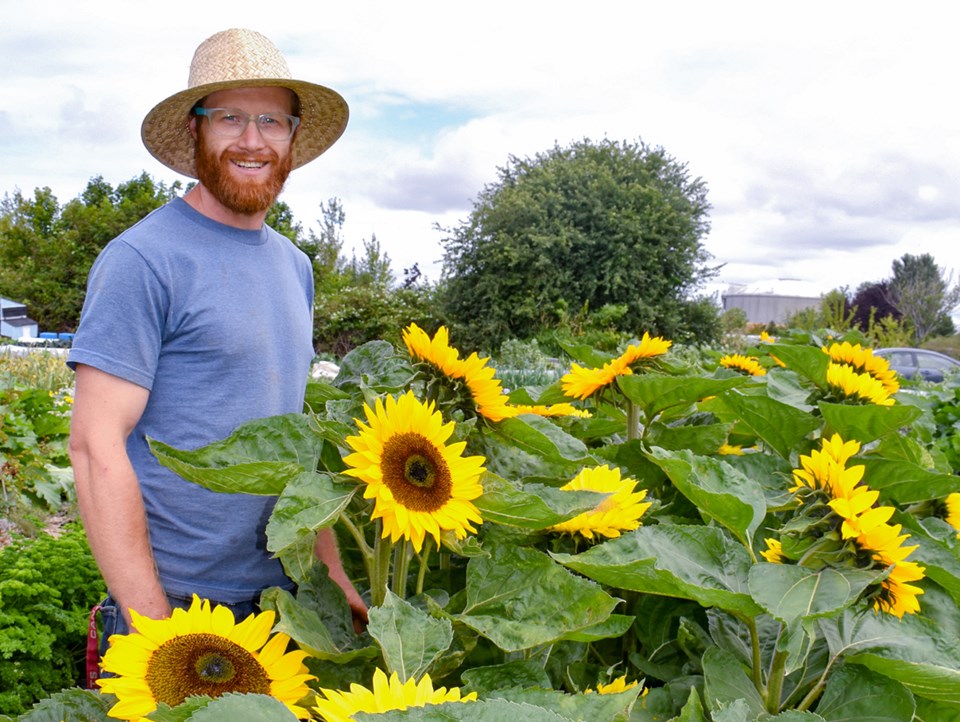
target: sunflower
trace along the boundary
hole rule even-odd
[[[651,337],[648,332],[645,332],[640,342],[629,346],[619,358],[617,361],[627,368],[639,361],[653,358],[667,353],[672,344],[672,341],[663,339],[662,337]]]
[[[815,449],[808,455],[801,455],[799,459],[801,468],[793,470],[794,486],[789,490],[795,494],[805,489],[825,491],[831,499],[850,499],[860,491],[855,489],[862,479],[865,469],[862,464],[846,468],[846,462],[860,450],[860,444],[855,441],[844,441],[837,433],[830,438],[822,440],[820,450]]]
[[[889,574],[881,583],[881,590],[875,599],[874,606],[877,610],[893,614],[899,618],[905,613],[917,613],[920,608],[917,598],[924,590],[909,583],[923,579],[925,569],[916,563],[904,560],[919,546],[904,547],[903,543],[910,535],[900,535],[901,525],[891,525],[883,523],[875,526],[857,538],[856,543],[859,548],[870,554],[875,563],[882,568],[891,568]]]
[[[460,364],[459,352],[449,345],[448,332],[446,327],[440,326],[432,340],[428,334],[415,323],[412,323],[402,331],[402,336],[410,356],[417,360],[429,363],[446,375],[451,376],[457,372]]]
[[[765,330],[762,330],[759,338],[762,343],[769,343],[771,344],[776,343],[776,338],[771,335]]]
[[[537,415],[547,417],[554,417],[567,416],[581,418],[587,418],[591,417],[591,413],[583,409],[579,409],[568,403],[558,403],[550,405],[516,405],[511,408],[516,409],[517,415],[528,414]]]
[[[460,366],[458,378],[462,378],[466,385],[475,405],[477,414],[494,422],[519,415],[509,404],[509,399],[503,392],[500,380],[495,378],[495,368],[486,365],[490,359],[486,357],[482,358],[473,352],[467,359],[463,360]]]
[[[378,713],[452,702],[473,702],[478,696],[475,692],[462,696],[459,688],[447,689],[443,687],[435,689],[429,676],[425,674],[419,683],[412,678],[402,683],[395,671],[389,678],[381,669],[374,671],[372,690],[353,682],[348,692],[326,689],[321,689],[321,694],[316,697],[314,708],[325,722],[351,722],[356,712]]]
[[[826,374],[826,383],[835,391],[845,398],[885,406],[894,405],[894,399],[890,397],[890,392],[882,382],[867,372],[860,373],[852,366],[831,361],[828,366]]]
[[[621,479],[620,469],[616,467],[612,469],[605,465],[597,467],[589,467],[582,470],[576,477],[561,488],[563,490],[586,490],[611,494],[591,511],[585,512],[557,525],[550,527],[551,531],[574,534],[578,533],[589,539],[593,539],[595,534],[613,538],[620,536],[621,531],[634,530],[640,526],[640,519],[652,503],[643,501],[646,496],[646,489],[635,493],[636,481],[628,478]]]
[[[874,506],[880,494],[861,483],[864,471],[864,465],[847,466],[847,462],[861,449],[857,441],[845,441],[836,434],[821,442],[821,449],[800,456],[800,468],[793,471],[794,485],[791,489],[801,500],[812,493],[826,495],[826,506],[832,513],[822,517],[816,536],[823,540],[829,539],[830,530],[841,530],[836,552],[860,568],[889,569],[888,575],[881,583],[874,600],[874,608],[900,617],[904,614],[919,612],[918,596],[924,591],[910,583],[924,578],[924,569],[914,562],[905,560],[917,547],[901,546],[910,535],[900,535],[901,525],[888,524],[895,511],[891,506]],[[783,551],[780,543],[767,540],[768,551],[761,553],[767,561],[784,561]],[[847,540],[853,540],[854,547],[849,548]]]
[[[412,358],[433,367],[458,391],[465,386],[469,397],[468,402],[475,414],[495,422],[518,414],[509,404],[509,399],[503,392],[500,380],[495,378],[496,369],[487,365],[490,359],[474,353],[465,359],[461,359],[458,351],[449,345],[447,328],[441,326],[432,339],[413,322],[403,332],[403,339]]]
[[[717,453],[721,455],[733,455],[740,456],[745,454],[741,445],[732,445],[724,442],[717,450]]]
[[[409,391],[398,399],[388,395],[385,402],[378,398],[373,409],[364,405],[367,423],[355,420],[362,433],[344,440],[355,451],[343,459],[349,467],[344,473],[358,478],[367,485],[363,497],[375,500],[372,518],[383,520],[383,538],[389,535],[394,542],[401,538],[409,539],[417,551],[421,551],[426,534],[431,534],[439,546],[441,530],[453,531],[460,540],[477,529],[472,525],[482,523],[482,518],[472,502],[484,492],[479,480],[484,471],[484,458],[479,456],[462,457],[466,442],[446,443],[456,427],[453,422],[445,423],[433,403],[423,404]]]
[[[587,368],[573,363],[569,372],[561,378],[561,388],[568,397],[584,400],[613,383],[618,376],[633,374],[632,366],[638,362],[648,360],[666,353],[673,342],[659,337],[652,337],[646,331],[640,342],[629,346],[620,356],[606,363],[601,368]]]
[[[957,538],[960,538],[960,493],[955,492],[948,495],[945,502],[947,512],[946,516],[946,520],[953,528],[958,530]]]
[[[768,562],[773,563],[784,563],[784,557],[782,549],[782,544],[778,539],[768,538],[764,540],[767,547],[765,551],[760,552],[761,556]]]
[[[583,367],[576,363],[571,364],[571,370],[561,378],[561,387],[565,395],[576,399],[585,400],[598,391],[605,388],[614,382],[618,375],[627,375],[633,372],[628,368],[622,368],[614,360],[606,363],[600,368],[591,368]]]
[[[595,692],[599,694],[617,694],[636,687],[639,683],[637,680],[629,683],[626,682],[626,675],[623,675],[606,684],[598,683],[596,690],[588,689],[584,690],[584,694],[591,694]],[[644,689],[640,696],[645,696],[648,690]]]
[[[872,349],[862,348],[860,344],[851,345],[848,341],[839,344],[835,343],[828,347],[822,347],[822,351],[828,354],[833,362],[850,366],[858,373],[865,373],[881,383],[888,394],[898,393],[900,387],[896,372],[889,367],[889,363],[887,359],[874,355]]]
[[[741,372],[753,376],[759,376],[766,375],[767,371],[761,366],[757,357],[738,354],[729,354],[720,358],[719,363],[726,368]]]
[[[210,602],[195,596],[188,610],[174,609],[171,618],[156,620],[144,617],[131,609],[132,623],[138,631],[127,635],[112,635],[108,649],[102,660],[102,669],[117,676],[97,680],[102,691],[116,696],[119,700],[108,713],[111,717],[131,721],[142,720],[162,703],[175,707],[192,695],[205,695],[215,698],[226,693],[256,693],[275,697],[300,719],[309,719],[310,713],[295,704],[310,691],[305,682],[313,678],[302,663],[308,653],[301,651],[285,652],[289,639],[286,634],[277,634],[267,640],[274,621],[274,612],[266,611],[236,623],[230,608],[222,606],[211,607]]]

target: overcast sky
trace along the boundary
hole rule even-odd
[[[375,235],[398,271],[415,263],[435,281],[439,276],[441,227],[465,221],[479,192],[511,155],[524,157],[583,138],[638,141],[663,148],[708,185],[712,229],[704,244],[721,270],[716,288],[793,277],[819,292],[889,277],[891,262],[905,253],[931,253],[947,270],[960,269],[960,43],[951,2],[662,2],[594,0],[590,2],[319,2],[234,2],[143,3],[138,0],[0,0],[0,195],[49,185],[62,204],[76,197],[96,174],[115,186],[144,172],[167,184],[181,178],[150,157],[139,140],[140,122],[154,104],[185,87],[192,51],[210,34],[231,27],[250,27],[270,37],[283,51],[295,77],[336,88],[351,105],[351,121],[341,141],[317,160],[292,174],[283,197],[303,226],[316,228],[320,203],[337,196],[344,204],[348,245]]]

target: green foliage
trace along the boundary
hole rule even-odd
[[[363,285],[349,285],[317,296],[315,304],[314,331],[314,343],[318,352],[327,352],[339,357],[369,341],[380,338],[396,343],[400,342],[400,329],[413,321],[425,329],[437,327],[435,288],[427,284],[405,288],[390,288],[377,284]]]
[[[748,319],[746,312],[742,308],[734,307],[722,312],[721,320],[723,331],[728,334],[735,333],[743,333],[747,327]]]
[[[105,593],[97,567],[87,546],[83,530],[78,526],[69,526],[58,540],[45,533],[33,540],[15,537],[10,545],[0,550],[0,713],[17,714],[24,713],[32,703],[52,693],[79,683],[82,679],[88,617],[91,608]]]
[[[296,596],[278,590],[267,602],[280,613],[280,629],[311,650],[310,667],[340,689],[368,681],[374,665],[413,680],[428,672],[434,681],[480,692],[480,702],[419,711],[416,719],[500,719],[502,703],[524,719],[652,719],[728,720],[951,719],[960,708],[960,546],[943,513],[943,498],[960,487],[939,441],[955,435],[960,398],[943,391],[940,406],[901,393],[889,408],[838,397],[826,386],[825,338],[808,332],[749,349],[769,369],[765,377],[744,377],[727,369],[703,370],[704,352],[689,364],[672,350],[657,370],[637,365],[589,400],[589,419],[551,419],[526,414],[493,423],[480,418],[456,422],[451,438],[485,459],[484,492],[474,503],[485,521],[475,536],[442,535],[442,552],[431,542],[419,553],[376,535],[362,483],[343,473],[344,436],[357,433],[352,421],[372,396],[412,389],[425,394],[403,350],[378,341],[347,355],[337,387],[330,386],[304,420],[292,415],[251,422],[225,441],[190,452],[154,444],[160,462],[213,490],[248,490],[251,464],[272,465],[281,496],[267,531],[270,546],[301,584]],[[863,466],[863,483],[876,490],[915,550],[909,556],[925,569],[919,612],[898,618],[870,607],[889,571],[869,554],[850,556],[850,544],[826,524],[823,502],[798,502],[792,470],[806,466],[798,459],[835,432],[861,445],[846,467]],[[652,504],[638,529],[589,539],[555,532],[552,527],[588,510],[613,508],[601,493],[561,489],[581,467],[611,464],[638,481]],[[366,634],[352,634],[344,599],[303,557],[318,529],[333,525],[347,530],[363,563],[357,585],[374,600]],[[628,681],[643,678],[650,694],[638,697],[581,694],[624,673]],[[761,555],[767,537],[802,548],[803,563],[769,563]],[[540,346],[515,341],[501,346],[500,361],[537,360]],[[610,359],[603,351],[572,343],[564,348],[580,363],[595,367]],[[551,403],[566,399],[555,383],[533,402]],[[727,443],[750,448],[742,456],[717,453]]]
[[[528,160],[511,157],[507,166],[499,169],[497,182],[489,185],[479,194],[469,219],[447,232],[444,251],[445,309],[465,348],[495,348],[507,338],[529,339],[555,323],[558,307],[599,309],[610,304],[624,304],[628,310],[617,323],[617,330],[633,336],[648,331],[676,337],[693,328],[683,309],[686,298],[710,272],[703,267],[708,257],[701,242],[709,229],[705,182],[690,178],[686,166],[673,159],[662,148],[627,142],[582,140],[564,148],[557,146]]]
[[[951,278],[937,265],[932,255],[924,253],[918,256],[907,254],[894,261],[892,266],[893,276],[890,282],[891,302],[912,327],[915,346],[919,344],[930,335],[948,335],[955,332],[950,314],[960,301],[960,286],[951,286]]]
[[[72,400],[65,392],[30,387],[3,373],[3,365],[0,365],[0,481],[3,491],[2,505],[7,515],[13,515],[34,509],[56,511],[72,496],[72,475],[65,445],[69,434],[69,411]]]
[[[0,294],[26,304],[42,329],[63,331],[75,330],[79,319],[89,270],[98,253],[114,237],[175,196],[180,189],[178,181],[169,187],[156,183],[145,173],[114,188],[99,176],[92,179],[79,197],[61,206],[49,188],[37,188],[32,198],[25,197],[18,191],[0,200]]]

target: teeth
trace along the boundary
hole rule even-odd
[[[262,162],[244,161],[234,161],[239,166],[245,168],[258,168],[262,167],[266,164]]]

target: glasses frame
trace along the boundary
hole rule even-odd
[[[208,126],[215,136],[227,138],[241,138],[251,122],[255,121],[255,127],[264,139],[274,142],[290,141],[300,124],[301,120],[298,116],[282,113],[264,113],[253,115],[239,109],[234,108],[216,107],[206,108],[202,106],[193,107],[193,115],[200,117],[206,117],[208,121]],[[291,128],[290,133],[286,138],[268,138],[264,133],[260,124],[263,118],[277,117],[279,116],[289,119]],[[246,120],[235,135],[226,133],[214,126],[210,113],[217,111],[226,111]]]

